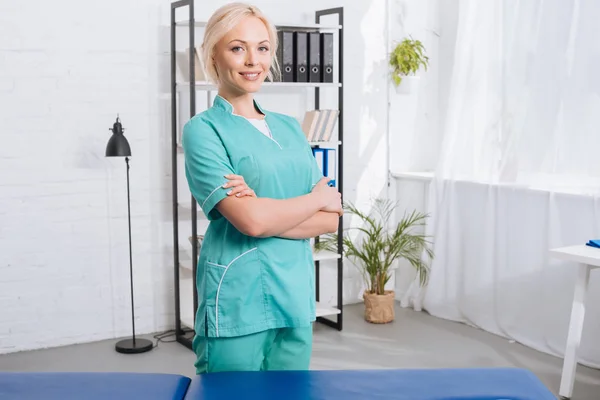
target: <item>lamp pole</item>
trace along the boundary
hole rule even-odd
[[[127,182],[127,199],[128,221],[129,249],[130,288],[131,300],[132,330],[132,339],[123,339],[116,343],[115,348],[118,353],[134,354],[146,352],[153,348],[153,343],[147,339],[136,339],[135,332],[134,297],[133,274],[132,249],[131,220],[130,195],[130,172],[129,158],[131,155],[131,150],[128,142],[123,133],[124,129],[118,116],[112,127],[108,129],[113,132],[106,148],[106,157],[125,157]]]

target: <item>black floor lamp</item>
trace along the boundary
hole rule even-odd
[[[134,301],[132,257],[131,224],[130,202],[129,179],[129,158],[131,155],[131,151],[129,143],[123,134],[123,128],[118,116],[116,121],[113,125],[113,129],[109,128],[113,133],[106,147],[106,157],[125,157],[127,169],[127,198],[128,212],[129,234],[129,248],[130,270],[131,305],[132,319],[132,324],[133,334],[131,339],[124,339],[116,343],[115,347],[117,352],[130,354],[147,352],[153,348],[153,343],[147,339],[136,339],[135,333]]]

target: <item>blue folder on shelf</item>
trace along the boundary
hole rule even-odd
[[[586,244],[586,245],[591,247],[600,248],[600,240],[589,240]]]
[[[330,178],[329,186],[336,186],[337,165],[336,164],[336,150],[329,148],[313,148],[312,151],[315,158],[319,167],[322,172],[323,176]]]

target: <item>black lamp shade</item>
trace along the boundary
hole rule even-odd
[[[122,135],[113,134],[109,140],[106,149],[106,157],[118,157],[131,156],[131,150],[128,142],[126,138]]]
[[[106,157],[126,157],[131,156],[131,151],[130,146],[127,140],[123,134],[123,130],[122,126],[118,117],[116,121],[113,125],[112,129],[109,128],[113,133],[107,145],[106,150]]]

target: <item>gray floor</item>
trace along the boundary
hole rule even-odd
[[[363,306],[359,304],[345,307],[344,331],[340,332],[319,324],[315,325],[314,348],[311,369],[425,368],[450,367],[486,367],[501,366],[522,367],[533,371],[554,393],[558,392],[562,360],[533,350],[471,327],[435,318],[425,313],[416,312],[398,307],[395,322],[385,325],[374,325],[366,323],[362,318]],[[151,352],[139,355],[122,355],[113,351],[115,340],[4,355],[0,356],[0,371],[125,371],[174,373],[193,376],[194,353],[178,343],[161,343]],[[600,400],[600,371],[578,366],[573,400]]]

